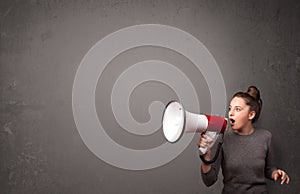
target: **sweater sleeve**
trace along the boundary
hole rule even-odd
[[[272,178],[272,174],[274,170],[277,170],[277,167],[275,166],[274,155],[274,150],[272,140],[272,136],[271,133],[268,139],[268,149],[266,158],[265,173],[266,178],[268,178],[272,180],[273,180]]]
[[[220,153],[215,163],[211,164],[211,169],[206,173],[203,172],[202,167],[201,168],[201,173],[202,179],[204,183],[207,187],[211,186],[217,181],[220,167],[222,159],[223,152],[223,148],[222,150],[221,148]]]

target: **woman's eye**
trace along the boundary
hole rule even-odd
[[[242,110],[240,108],[236,108],[236,111],[239,112]]]

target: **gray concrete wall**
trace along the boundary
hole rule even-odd
[[[272,132],[276,151],[276,161],[279,167],[287,171],[292,179],[291,184],[283,186],[268,180],[269,193],[299,193],[300,156],[299,152],[300,140],[299,128],[300,106],[299,98],[300,94],[300,1],[271,0],[267,1],[225,1],[187,0],[161,1],[157,0],[145,1],[83,1],[78,0],[64,1],[33,0],[29,1],[0,1],[0,91],[0,189],[1,193],[168,193],[220,193],[222,188],[221,175],[217,184],[207,189],[202,182],[199,170],[200,163],[196,149],[197,135],[185,150],[177,158],[162,166],[148,170],[134,171],[115,167],[102,161],[90,151],[81,138],[74,121],[72,109],[72,90],[76,72],[83,58],[90,48],[107,35],[117,30],[133,25],[153,23],[173,26],[191,34],[203,43],[213,56],[223,75],[228,103],[233,93],[242,90],[253,84],[260,88],[264,104],[262,115],[256,126],[266,128]],[[117,124],[110,106],[110,97],[113,85],[120,74],[131,65],[140,61],[154,59],[168,62],[180,68],[192,80],[200,100],[201,112],[210,112],[210,104],[209,89],[201,73],[184,56],[165,48],[146,46],[129,50],[116,57],[106,68],[98,82],[96,93],[96,105],[99,118],[110,136],[118,143],[133,149],[147,149],[160,145],[163,141],[160,131],[148,136],[140,136],[128,134]],[[147,110],[150,103],[155,100],[165,102],[176,97],[174,91],[166,85],[156,82],[148,82],[139,86],[132,93],[130,101],[132,115],[141,123],[150,119]]]

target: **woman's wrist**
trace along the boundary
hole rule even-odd
[[[203,174],[204,173],[210,172],[209,171],[211,168],[211,164],[207,164],[203,162],[202,162],[201,166]],[[203,155],[203,157],[205,160],[210,161],[211,159],[211,152],[209,149],[206,154]]]

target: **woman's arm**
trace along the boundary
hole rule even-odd
[[[202,179],[205,185],[209,187],[210,186],[214,184],[217,181],[218,177],[219,170],[221,162],[222,154],[222,149],[221,152],[218,158],[215,163],[211,164],[205,164],[203,161],[201,164],[201,171]],[[204,134],[202,134],[201,137],[198,142],[198,147],[203,147],[207,146],[207,144],[211,143],[212,140]],[[205,160],[210,161],[211,159],[211,150],[207,150],[209,151],[207,153],[203,155]]]
[[[274,164],[274,151],[272,141],[272,137],[271,134],[268,143],[268,150],[266,160],[266,174],[267,178],[269,178],[275,181],[276,181],[279,179],[281,179],[281,184],[285,184],[284,183],[288,184],[290,181],[290,179],[287,173],[284,171],[280,169],[277,169]]]
[[[203,173],[207,173],[209,172],[211,168],[211,164],[205,164],[203,161],[201,164],[201,169]],[[203,155],[205,160],[210,161],[211,159],[211,149],[210,151],[209,149],[205,155]]]

